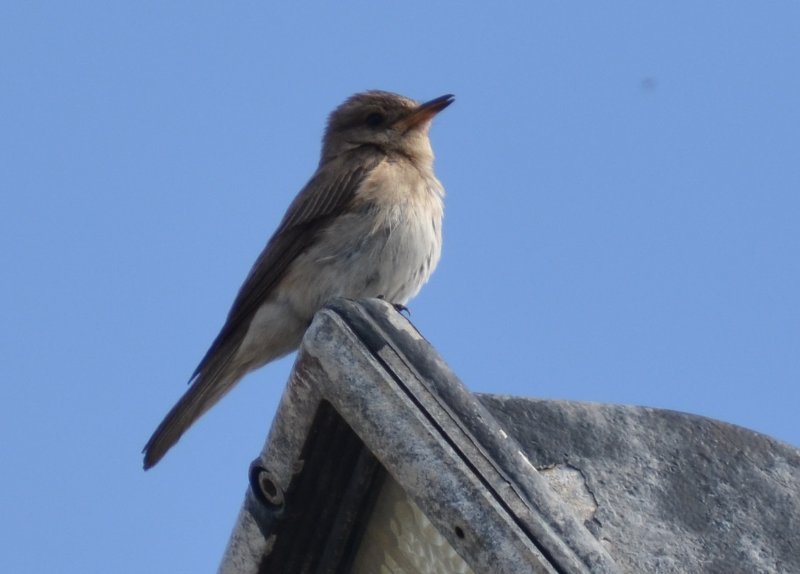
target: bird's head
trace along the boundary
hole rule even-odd
[[[428,131],[432,118],[454,101],[454,96],[448,94],[421,104],[409,98],[393,93],[381,91],[369,91],[353,95],[341,105],[330,115],[326,131],[323,139],[322,158],[323,163],[345,152],[366,145],[378,147],[388,153],[399,153],[407,156],[413,160],[432,160],[433,156],[428,135]]]

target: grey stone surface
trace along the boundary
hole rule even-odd
[[[701,417],[650,408],[480,395],[475,399],[410,323],[384,302],[374,301],[338,301],[318,314],[306,336],[259,463],[271,475],[277,492],[290,492],[298,477],[310,477],[303,450],[320,404],[329,404],[355,436],[426,514],[459,555],[478,572],[590,572],[752,574],[800,574],[800,450],[749,430]],[[220,569],[224,574],[256,574],[266,557],[278,556],[279,518],[258,506],[250,489]]]
[[[295,370],[297,380],[313,385],[347,422],[369,449],[461,555],[479,571],[515,574],[519,572],[557,572],[530,539],[515,512],[524,512],[528,509],[517,493],[510,490],[488,458],[465,434],[458,422],[458,413],[449,412],[448,405],[428,383],[429,379],[417,371],[421,357],[409,358],[421,345],[430,353],[430,347],[409,323],[388,304],[378,301],[357,304],[344,301],[317,314],[304,339]],[[570,561],[570,572],[587,572],[571,554],[563,558]],[[441,386],[448,383],[444,376],[435,379]],[[482,409],[481,405],[466,393],[473,405]],[[460,537],[453,534],[457,530],[463,533]]]
[[[587,527],[606,547],[619,567],[628,572],[667,573],[800,573],[800,450],[747,429],[709,419],[677,412],[647,408],[481,395],[480,399],[504,429],[520,443],[531,461],[586,521]]]
[[[219,571],[225,574],[248,574],[262,571],[261,566],[280,554],[275,549],[288,538],[278,515],[296,515],[293,494],[309,481],[324,493],[327,485],[305,471],[304,445],[321,404],[329,405],[421,510],[439,532],[476,573],[518,574],[523,572],[593,574],[619,572],[611,556],[586,527],[579,515],[552,490],[524,455],[519,444],[496,422],[487,409],[462,385],[429,344],[404,317],[383,301],[336,301],[316,315],[306,335],[258,465],[271,475],[271,490],[285,494],[286,505],[272,517],[268,508],[253,505],[255,498],[250,488]],[[282,571],[282,561],[268,571]]]

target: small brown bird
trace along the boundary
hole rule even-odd
[[[333,297],[381,297],[397,305],[404,305],[428,279],[440,259],[444,189],[433,173],[433,154],[428,135],[431,119],[455,100],[451,94],[420,104],[403,96],[378,90],[355,94],[331,114],[323,140],[320,163],[314,175],[290,205],[279,226],[256,261],[239,292],[221,330],[192,376],[190,387],[160,424],[144,448],[144,469],[154,466],[200,416],[224,396],[245,374],[296,349],[314,314]]]

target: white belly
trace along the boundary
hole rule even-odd
[[[309,309],[312,314],[328,300],[338,296],[353,298],[382,296],[391,303],[405,303],[416,294],[429,277],[439,260],[441,247],[441,221],[422,220],[414,214],[398,207],[380,227],[374,228],[375,214],[369,212],[343,217],[328,229],[319,243],[297,260],[290,271],[291,279],[286,282],[281,294],[291,300],[295,309]]]
[[[437,264],[441,253],[442,189],[436,178],[423,179],[416,176],[412,181],[395,183],[390,201],[364,203],[360,210],[339,216],[310,250],[299,257],[291,267],[277,295],[291,304],[292,308],[310,316],[330,299],[337,296],[355,298],[381,296],[391,303],[404,304],[417,293],[430,276]]]
[[[295,259],[273,292],[256,313],[238,354],[239,359],[255,367],[296,348],[304,331],[315,313],[331,299],[337,297],[357,298],[382,297],[391,303],[404,304],[417,293],[436,267],[440,257],[443,189],[433,175],[423,176],[417,171],[406,171],[399,175],[391,171],[397,167],[384,163],[361,187],[353,210],[337,217],[308,250]],[[391,188],[384,187],[388,178],[392,184]]]

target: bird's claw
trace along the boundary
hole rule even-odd
[[[407,315],[407,317],[411,318],[411,312],[409,308],[402,304],[398,304],[396,303],[391,305],[394,307],[394,308],[398,313]]]
[[[402,304],[396,303],[390,303],[393,307],[398,313],[405,314],[410,318],[411,312],[409,308]],[[377,299],[386,300],[384,294],[377,295]]]

